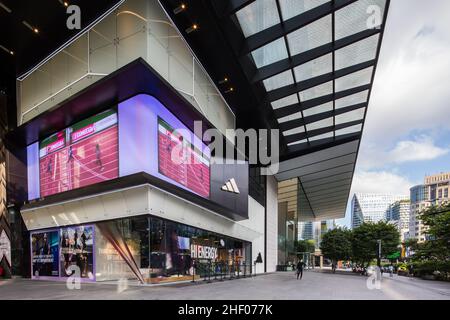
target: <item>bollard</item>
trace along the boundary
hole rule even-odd
[[[208,265],[208,281],[206,282],[211,283],[211,272],[212,264],[211,260],[209,260]]]

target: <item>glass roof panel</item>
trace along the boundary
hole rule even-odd
[[[259,32],[268,28],[280,22],[278,11],[275,0],[257,0],[248,5],[237,12],[236,16],[241,27],[243,33],[245,37],[248,37]]]
[[[299,145],[297,144],[307,143],[307,140],[305,139],[302,140],[293,142],[287,144],[288,146]]]
[[[368,90],[366,90],[355,94],[338,99],[335,102],[335,108],[338,109],[345,107],[354,105],[367,102],[368,98]]]
[[[331,14],[324,17],[309,24],[304,27],[290,33],[287,37],[291,55],[295,55],[309,50],[330,42],[332,41]]]
[[[287,106],[295,104],[299,102],[298,99],[297,94],[293,94],[293,95],[288,96],[272,102],[271,104],[273,109],[278,109]]]
[[[360,125],[357,125],[345,128],[338,130],[336,130],[335,135],[337,136],[354,133],[359,132],[362,130],[362,124],[358,124]]]
[[[319,135],[309,138],[308,138],[310,142],[313,141],[315,141],[328,138],[332,138],[334,137],[333,132],[328,132],[330,133],[327,133]]]
[[[360,86],[365,85],[370,83],[373,71],[373,67],[369,67],[369,68],[364,69],[336,79],[335,84],[335,88],[336,92],[342,91]]]
[[[277,89],[294,83],[294,80],[291,69],[281,73],[264,80],[263,83],[265,87],[267,92]]]
[[[333,104],[332,102],[328,102],[328,103],[323,104],[315,107],[304,110],[303,113],[304,117],[310,116],[325,112],[334,110],[333,109]]]
[[[373,29],[379,27],[382,23],[386,0],[359,0],[335,12],[335,34],[336,40],[349,36],[368,29]]]
[[[294,70],[297,83],[298,82],[332,72],[332,53],[328,54],[298,66]]]
[[[288,57],[288,53],[286,47],[285,42],[283,37],[282,37],[266,45],[251,52],[251,54],[258,69],[259,68],[276,62]]]
[[[307,131],[309,131],[323,128],[331,126],[333,126],[333,117],[329,117],[331,118],[328,118],[318,121],[308,124],[306,126]]]
[[[335,116],[335,123],[336,125],[346,123],[348,122],[362,120],[364,116],[365,110],[367,108],[362,108],[348,112]]]
[[[379,36],[378,34],[367,38],[335,51],[335,62],[336,70],[338,70],[354,65],[371,60],[375,59],[378,45]]]
[[[280,5],[283,19],[285,21],[296,16],[314,8],[323,4],[329,2],[329,0],[279,0]]]
[[[302,118],[302,114],[301,112],[297,112],[297,113],[292,114],[288,116],[280,118],[278,120],[279,123],[283,123],[288,121],[300,119]]]
[[[304,126],[302,126],[292,129],[284,131],[283,130],[283,135],[286,136],[287,136],[291,135],[305,132],[305,130]]]
[[[304,91],[300,92],[300,97],[301,101],[305,101],[317,98],[328,94],[332,94],[333,92],[333,86],[332,81],[325,83],[311,88]]]

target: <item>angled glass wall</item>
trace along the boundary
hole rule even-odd
[[[109,74],[138,58],[142,58],[147,62],[165,79],[186,98],[215,126],[225,135],[227,128],[235,128],[235,116],[202,66],[192,53],[187,44],[170,22],[158,1],[127,0],[81,37],[31,72],[18,80],[18,125],[23,124]]]

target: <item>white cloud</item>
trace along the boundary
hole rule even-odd
[[[389,148],[397,141],[415,130],[424,131],[437,128],[448,129],[450,114],[448,110],[448,101],[450,101],[450,71],[450,22],[448,14],[450,10],[450,1],[446,0],[417,1],[405,0],[391,1],[389,14],[378,67],[366,121],[363,143],[372,143],[385,146]]]
[[[393,162],[398,163],[408,162],[413,161],[417,161],[432,160],[448,153],[449,150],[434,145],[434,141],[430,138],[425,136],[421,136],[415,141],[399,141],[394,149],[389,153],[389,157]]]
[[[385,165],[393,164],[397,165],[403,163],[417,161],[426,161],[433,160],[449,153],[450,149],[437,146],[432,138],[426,135],[421,135],[409,140],[402,140],[397,142],[394,147],[390,149],[386,148],[385,144],[379,144],[367,142],[363,142],[360,151],[361,154],[358,161],[358,168],[366,171],[384,167]]]
[[[385,171],[366,171],[360,170],[355,172],[352,187],[351,196],[355,193],[383,193],[388,194],[409,195],[409,189],[415,184],[411,181],[404,177],[391,172]]]

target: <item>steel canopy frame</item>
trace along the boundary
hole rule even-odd
[[[275,16],[274,23],[260,25],[249,32],[244,32],[239,16],[241,10],[253,10],[255,6],[262,5],[262,0],[201,0],[200,5],[195,4],[197,11],[192,15],[213,14],[217,30],[207,32],[219,32],[251,88],[259,104],[257,108],[267,117],[270,124],[275,118],[277,126],[283,133],[280,138],[280,163],[295,159],[301,159],[308,154],[319,153],[332,148],[354,143],[355,158],[348,173],[349,177],[342,178],[343,188],[338,189],[343,192],[348,188],[347,199],[353,177],[379,57],[390,1],[375,0],[371,2],[363,0],[331,0],[316,6],[309,4],[309,8],[296,15],[283,19],[282,5],[284,0],[274,0],[269,9]],[[317,45],[312,45],[303,50],[291,50],[290,38],[299,41],[299,37],[293,37],[293,33],[309,36],[310,26],[317,24],[321,25],[320,19],[332,22],[325,24],[326,28],[330,27],[326,37],[319,38]],[[365,16],[367,7],[373,3],[380,5],[382,20],[379,25],[371,29],[366,26],[352,25],[352,18],[359,23]],[[257,63],[255,59],[255,50],[268,50],[275,40],[287,53],[265,63]],[[331,68],[318,74],[300,74],[300,79],[296,78],[296,70],[302,70],[306,65],[331,56]],[[352,63],[343,62],[355,47],[368,51],[370,58],[357,53]],[[343,196],[318,202],[324,207],[347,203]],[[265,13],[266,7],[259,11],[253,11],[252,19],[257,19]],[[162,0],[168,8],[176,3],[171,0]],[[276,103],[291,96],[288,102],[275,107]],[[282,77],[287,76],[277,84],[273,77]],[[314,195],[305,187],[306,198]],[[350,12],[353,16],[347,20],[345,14]],[[266,86],[271,80],[275,85]],[[303,4],[300,0],[292,5]],[[322,89],[328,85],[331,89]],[[298,177],[301,184],[303,177]],[[359,78],[365,79],[362,83]]]

